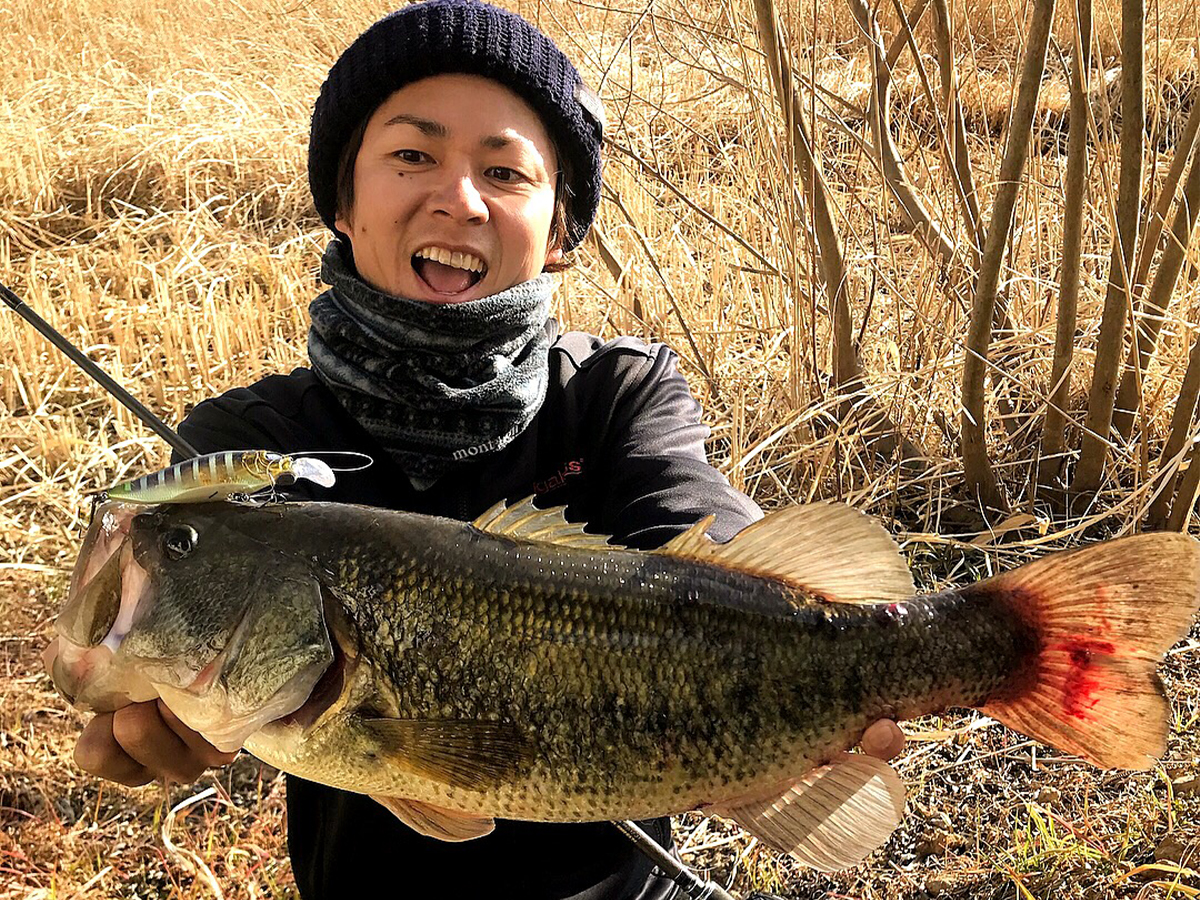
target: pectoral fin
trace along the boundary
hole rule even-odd
[[[460,842],[484,836],[494,831],[495,824],[492,818],[475,817],[434,806],[423,802],[393,797],[375,796],[371,797],[388,809],[407,825],[426,836],[449,842]]]
[[[470,720],[428,720],[362,717],[361,725],[371,735],[381,754],[393,762],[425,777],[459,788],[482,791],[501,785],[515,777],[528,763],[526,742],[520,730],[511,724]]]
[[[775,849],[790,854],[803,864],[827,872],[845,869],[858,863],[885,842],[901,821],[905,799],[904,785],[898,774],[883,761],[863,754],[845,753],[790,784],[777,796],[748,800],[736,798],[703,810],[733,819],[744,829]]]

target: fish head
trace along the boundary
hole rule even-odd
[[[73,573],[68,598],[56,622],[57,637],[44,656],[47,669],[61,693],[79,709],[109,712],[131,703],[160,698],[186,724],[222,750],[236,750],[252,732],[303,707],[335,656],[325,620],[326,597],[313,559],[276,538],[287,533],[278,512],[226,503],[138,505],[109,501],[97,506]]]

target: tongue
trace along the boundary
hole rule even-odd
[[[459,293],[470,287],[473,283],[474,273],[451,266],[445,265],[429,259],[419,259],[418,264],[418,273],[434,290],[443,293]]]

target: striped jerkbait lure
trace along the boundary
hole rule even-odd
[[[249,495],[265,489],[287,486],[302,478],[324,487],[333,486],[335,478],[332,469],[321,460],[308,457],[295,457],[263,450],[223,451],[192,458],[169,467],[119,484],[102,492],[102,498],[137,504],[192,503],[227,499],[234,495]]]

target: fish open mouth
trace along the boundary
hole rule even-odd
[[[67,601],[55,624],[57,636],[43,655],[45,666],[60,693],[76,706],[98,712],[109,712],[128,704],[153,699],[157,694],[148,680],[138,671],[114,664],[115,653],[146,608],[151,593],[150,576],[135,558],[129,536],[133,521],[144,508],[109,501],[98,508],[87,533],[72,579]]]
[[[213,633],[211,619],[188,614],[198,593],[187,589],[214,569],[171,571],[169,536],[191,527],[181,513],[108,501],[99,508],[82,546],[68,598],[56,623],[57,636],[42,656],[46,669],[61,694],[78,709],[109,713],[130,704],[160,698],[182,721],[224,752],[238,749],[255,732],[281,717],[310,723],[334,702],[342,685],[343,663],[337,661],[325,623],[317,581],[305,581],[312,596],[311,613],[299,623],[307,629],[293,646],[279,639],[293,621],[295,582],[263,580],[277,591],[263,603],[228,604],[223,626]]]
[[[412,255],[411,263],[418,278],[435,293],[450,298],[463,294],[481,281],[487,271],[487,264],[480,258],[469,253],[448,251],[437,248],[426,248]]]

